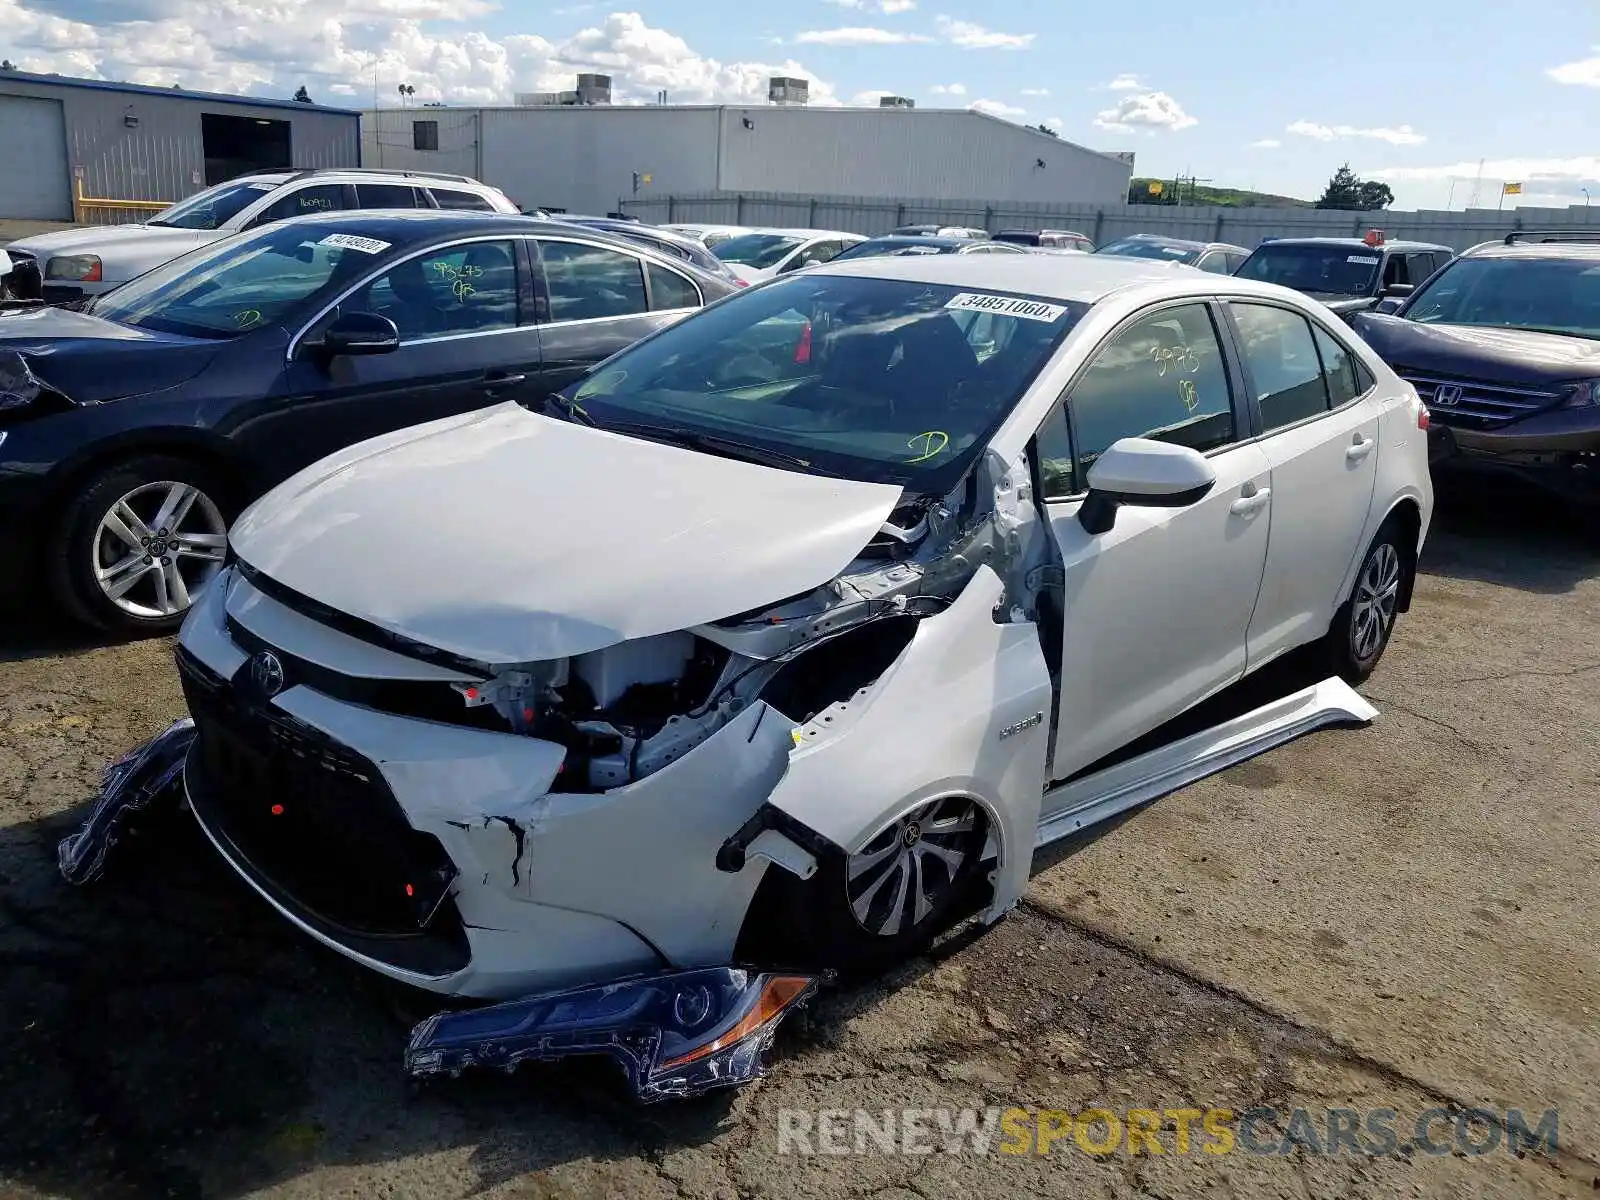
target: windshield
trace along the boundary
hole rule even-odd
[[[1380,253],[1360,247],[1344,245],[1270,244],[1259,246],[1234,273],[1239,277],[1274,283],[1304,292],[1352,296],[1363,296],[1371,293],[1381,262]]]
[[[807,274],[737,295],[676,324],[613,357],[565,393],[594,424],[671,441],[707,437],[798,459],[796,469],[905,486],[925,495],[947,492],[1062,339],[1087,310],[1087,305],[907,281]]]
[[[349,281],[389,245],[385,242],[336,232],[322,222],[292,221],[270,225],[253,234],[226,239],[169,262],[97,298],[90,309],[95,316],[139,328],[194,337],[228,338],[288,319],[326,292]]]
[[[882,256],[925,255],[952,252],[956,247],[944,243],[922,239],[907,238],[903,239],[871,240],[856,244],[835,257],[835,261],[847,259]]]
[[[261,197],[277,188],[278,184],[266,182],[225,183],[206,190],[165,210],[147,223],[151,225],[196,230],[215,230]]]
[[[1400,314],[1419,323],[1500,327],[1600,338],[1600,261],[1589,259],[1466,258],[1449,265],[1413,296]]]
[[[797,247],[801,245],[803,239],[788,235],[759,233],[733,237],[715,247],[714,252],[720,259],[759,269],[775,266]]]
[[[1142,238],[1126,238],[1111,242],[1099,248],[1095,253],[1187,263],[1194,263],[1202,248]]]

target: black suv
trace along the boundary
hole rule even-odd
[[[1381,300],[1406,297],[1454,257],[1454,249],[1444,245],[1409,241],[1388,241],[1376,230],[1361,238],[1266,238],[1234,273],[1240,277],[1278,284],[1298,290],[1320,301],[1348,321],[1354,313],[1375,308]]]
[[[1351,320],[1355,330],[1403,377],[1413,384],[1430,410],[1436,459],[1513,471],[1570,495],[1600,499],[1600,233],[1521,232],[1469,249],[1413,293],[1392,313],[1364,313]]]

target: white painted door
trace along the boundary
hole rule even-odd
[[[0,173],[0,218],[69,221],[73,215],[62,104],[59,100],[9,95],[0,97],[0,162],[6,165]]]
[[[1344,581],[1356,556],[1374,491],[1380,447],[1378,412],[1364,373],[1336,336],[1287,307],[1234,301],[1227,306],[1237,330],[1244,368],[1262,417],[1262,446],[1272,470],[1272,533],[1263,584],[1249,632],[1248,661],[1252,670],[1278,655],[1323,636],[1342,597]]]
[[[1155,309],[1126,326],[1099,350],[1066,399],[1071,415],[1071,444],[1064,424],[1046,424],[1037,441],[1046,511],[1064,566],[1061,696],[1051,779],[1062,780],[1240,678],[1245,668],[1245,639],[1266,561],[1269,525],[1273,522],[1270,465],[1260,445],[1240,442],[1249,433],[1230,386],[1211,309],[1204,302]],[[1077,521],[1089,466],[1112,442],[1131,435],[1191,446],[1207,455],[1217,477],[1213,489],[1200,502],[1178,509],[1122,506],[1110,531],[1092,536]]]

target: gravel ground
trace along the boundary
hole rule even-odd
[[[1259,1196],[1292,1197],[1593,1195],[1600,1186],[1600,871],[1593,848],[1600,789],[1600,560],[1587,533],[1526,495],[1473,490],[1448,498],[1424,563],[1415,606],[1366,692],[1383,714],[1369,729],[1320,733],[1163,800],[1089,840],[1043,853],[1024,906],[981,937],[968,931],[879,985],[829,995],[784,1030],[769,1079],[748,1090],[688,1105],[633,1109],[604,1072],[561,1066],[412,1089],[397,1074],[409,1012],[383,985],[298,937],[225,872],[184,822],[145,837],[102,885],[77,893],[58,881],[52,855],[109,758],[182,712],[168,643],[87,646],[70,633],[11,617],[0,640],[0,1024],[0,1196],[767,1197]],[[1066,1139],[1050,1154],[826,1155],[779,1153],[780,1110],[968,1107],[1395,1109],[1401,1136],[1393,1154],[1178,1154],[1170,1127],[1161,1153],[1086,1155]],[[1430,1107],[1560,1109],[1558,1154],[1425,1155],[1404,1136]],[[1302,686],[1291,663],[1257,688]]]

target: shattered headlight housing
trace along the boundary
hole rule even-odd
[[[469,1067],[490,1067],[509,1072],[525,1061],[550,1061],[582,1055],[606,1055],[621,1065],[637,1098],[645,1102],[698,1095],[711,1089],[746,1083],[764,1073],[761,1059],[783,1017],[812,997],[821,982],[816,976],[768,973],[725,967],[672,972],[526,998],[468,1011],[439,1013],[414,1028],[404,1061],[412,1076],[457,1075]]]
[[[1592,407],[1600,404],[1600,380],[1586,380],[1571,385],[1566,389],[1559,407],[1569,409]]]
[[[102,277],[102,265],[100,257],[95,255],[67,255],[50,258],[46,264],[45,279],[78,282],[99,282]]]

